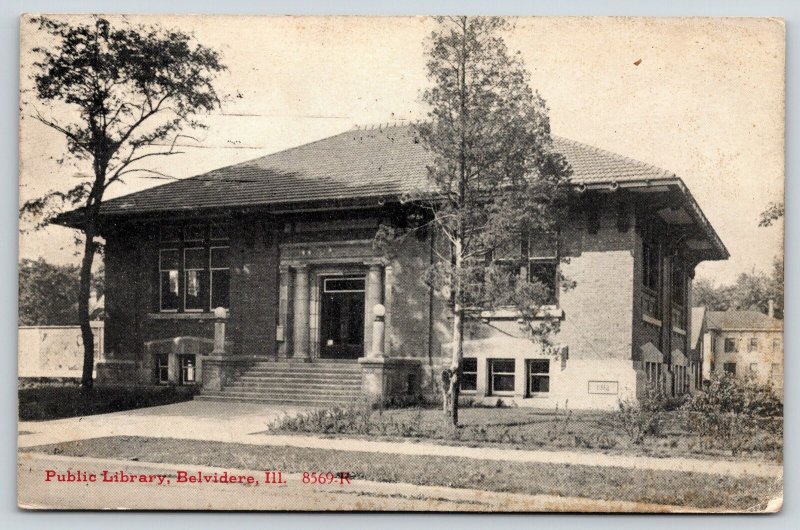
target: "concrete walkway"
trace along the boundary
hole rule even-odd
[[[269,423],[286,414],[297,414],[305,409],[241,403],[201,402],[192,401],[170,405],[109,414],[41,422],[19,422],[19,431],[31,433],[18,436],[19,448],[84,439],[111,436],[137,436],[188,439],[259,445],[324,449],[330,450],[375,452],[411,456],[431,455],[515,462],[580,465],[662,471],[673,471],[733,476],[751,476],[783,478],[783,467],[778,464],[755,461],[736,461],[682,458],[660,458],[640,456],[626,456],[574,451],[523,450],[481,447],[452,446],[423,442],[397,442],[294,435],[281,435],[265,433]]]
[[[350,484],[316,485],[302,484],[301,474],[286,474],[284,485],[257,485],[185,483],[178,485],[176,478],[178,470],[190,473],[250,475],[261,481],[265,470],[239,470],[187,465],[162,464],[116,460],[22,453],[18,460],[18,505],[23,508],[72,509],[229,510],[374,511],[531,512],[594,512],[617,513],[621,512],[676,513],[708,512],[708,510],[689,507],[544,495],[532,495],[396,483],[388,483],[354,479]],[[162,474],[170,478],[161,485],[132,483],[62,483],[45,481],[46,469],[62,472],[68,469],[100,475],[104,469],[112,472],[123,471],[128,474]]]

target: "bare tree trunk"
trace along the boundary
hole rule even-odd
[[[87,391],[93,387],[94,353],[94,338],[90,322],[89,300],[91,293],[91,282],[92,266],[94,255],[94,223],[90,222],[86,227],[86,238],[80,272],[79,297],[78,304],[78,316],[84,350],[83,367],[81,382],[82,390]]]
[[[458,426],[459,420],[459,398],[461,371],[463,352],[463,311],[460,303],[457,302],[454,308],[453,329],[453,347],[451,367],[450,388],[449,387],[450,403],[449,416],[454,426]]]

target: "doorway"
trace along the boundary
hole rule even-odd
[[[320,358],[329,359],[356,359],[364,355],[365,275],[360,276],[348,276],[326,277],[321,278],[320,338]]]

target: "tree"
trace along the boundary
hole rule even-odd
[[[692,300],[696,306],[705,306],[714,311],[741,310],[753,310],[768,314],[770,300],[774,301],[774,317],[783,319],[783,262],[782,258],[776,258],[773,263],[773,270],[771,276],[763,271],[752,271],[748,273],[741,273],[733,284],[721,285],[716,285],[708,279],[699,279],[693,282]]]
[[[532,336],[544,339],[556,326],[552,324],[533,324],[532,319],[549,297],[552,285],[520,275],[521,255],[501,262],[490,259],[492,255],[519,244],[529,234],[549,234],[556,230],[568,190],[569,167],[562,156],[552,151],[546,103],[529,85],[529,76],[518,53],[513,55],[508,52],[502,34],[511,28],[505,19],[484,17],[448,17],[437,19],[438,25],[428,43],[427,75],[433,86],[422,92],[422,99],[430,108],[426,121],[415,125],[420,143],[433,155],[433,162],[428,169],[430,189],[412,198],[427,209],[429,223],[445,242],[439,249],[439,259],[430,269],[431,280],[449,290],[452,316],[452,357],[450,369],[443,374],[446,412],[453,424],[458,426],[458,399],[463,356],[464,321],[477,315],[472,309],[513,306],[529,324]]]
[[[37,260],[23,259],[19,265],[19,306],[18,317],[19,325],[74,325],[78,323],[77,312],[79,285],[79,267],[71,265],[53,265],[41,258]]]
[[[18,325],[78,325],[78,298],[80,278],[79,267],[74,265],[56,265],[39,258],[38,260],[24,259],[19,262]],[[103,293],[103,269],[102,264],[92,276],[92,291],[96,297],[91,319],[98,319],[98,314],[102,314],[101,308],[96,305]]]
[[[40,228],[53,220],[53,213],[65,206],[82,206],[75,213],[79,215],[83,241],[78,303],[78,315],[84,347],[82,387],[87,390],[93,386],[94,340],[90,325],[89,301],[94,257],[99,248],[98,234],[100,209],[107,189],[127,175],[136,172],[162,173],[142,166],[143,161],[180,153],[175,149],[183,131],[202,126],[192,118],[197,112],[210,111],[221,104],[212,83],[217,74],[224,69],[217,52],[196,43],[191,35],[154,26],[138,26],[125,23],[113,27],[107,19],[96,18],[94,24],[72,24],[45,17],[37,17],[30,20],[53,41],[52,47],[38,47],[33,50],[40,58],[34,65],[35,93],[37,100],[31,117],[65,136],[67,155],[91,167],[91,175],[67,191],[52,191],[23,205],[19,214],[32,216]]]

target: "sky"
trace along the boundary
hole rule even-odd
[[[552,133],[612,151],[668,169],[683,179],[731,253],[729,261],[701,263],[695,276],[727,284],[742,272],[771,269],[772,259],[783,250],[783,224],[759,229],[759,213],[772,202],[784,200],[784,26],[771,19],[561,18],[513,18],[514,28],[505,38],[510,50],[519,50],[531,77],[531,84],[548,103]],[[427,112],[418,95],[428,82],[425,75],[425,43],[435,23],[431,18],[160,16],[156,17],[125,17],[132,23],[157,24],[192,32],[201,44],[219,50],[228,69],[218,78],[217,91],[227,96],[220,110],[199,118],[209,127],[183,148],[184,154],[153,161],[147,167],[180,179],[329,136],[352,128],[422,119]],[[21,23],[20,204],[51,189],[68,189],[76,183],[75,175],[89,172],[86,166],[56,163],[66,150],[63,138],[28,116],[43,106],[30,95],[31,48],[46,43],[33,25]],[[20,235],[20,257],[67,263],[78,263],[71,230],[55,226],[43,231]],[[109,189],[108,198],[164,183],[163,179],[136,177]]]

